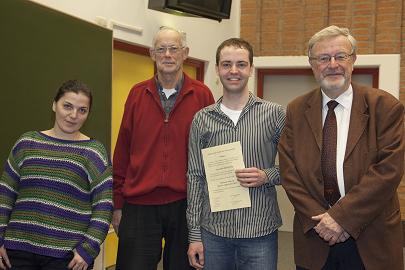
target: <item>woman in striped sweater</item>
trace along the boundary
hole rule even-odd
[[[82,270],[91,269],[92,265],[109,228],[112,210],[112,189],[111,162],[103,144],[81,133],[80,129],[88,117],[92,101],[91,93],[87,86],[75,80],[69,80],[61,86],[54,100],[52,108],[55,114],[55,122],[53,128],[45,131],[31,131],[24,134],[19,138],[12,149],[4,168],[0,181],[0,269],[67,269]]]

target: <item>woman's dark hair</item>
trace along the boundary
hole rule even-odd
[[[63,96],[67,93],[69,92],[73,92],[77,94],[81,93],[88,97],[89,99],[89,111],[90,111],[92,104],[92,96],[91,91],[86,84],[83,83],[77,80],[68,80],[63,83],[58,90],[56,95],[54,99],[54,102],[56,102]]]

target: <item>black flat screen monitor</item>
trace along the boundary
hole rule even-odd
[[[181,15],[192,15],[212,19],[220,21],[223,19],[229,19],[230,15],[231,7],[232,0],[149,0],[149,8],[170,13],[177,13],[174,11],[179,11],[186,14]]]

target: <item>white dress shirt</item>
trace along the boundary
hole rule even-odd
[[[337,177],[338,185],[341,196],[341,198],[345,196],[345,189],[343,169],[343,165],[348,135],[350,120],[351,110],[353,98],[353,90],[351,84],[348,89],[335,99],[339,104],[335,107],[335,112],[337,124],[337,142],[336,161]],[[322,91],[322,98],[323,102],[322,111],[322,118],[323,124],[327,114],[328,108],[327,104],[331,99]]]

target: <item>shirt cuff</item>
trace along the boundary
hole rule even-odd
[[[89,255],[84,249],[81,245],[78,245],[76,248],[76,250],[77,252],[88,265],[89,266],[94,263],[94,258]]]
[[[271,185],[269,186],[279,185],[281,184],[280,177],[279,166],[275,166],[270,168],[264,169],[263,170],[265,173],[267,177],[266,184]]]
[[[191,243],[195,242],[199,242],[203,241],[201,239],[201,231],[199,226],[198,228],[194,228],[189,231],[189,242]]]

